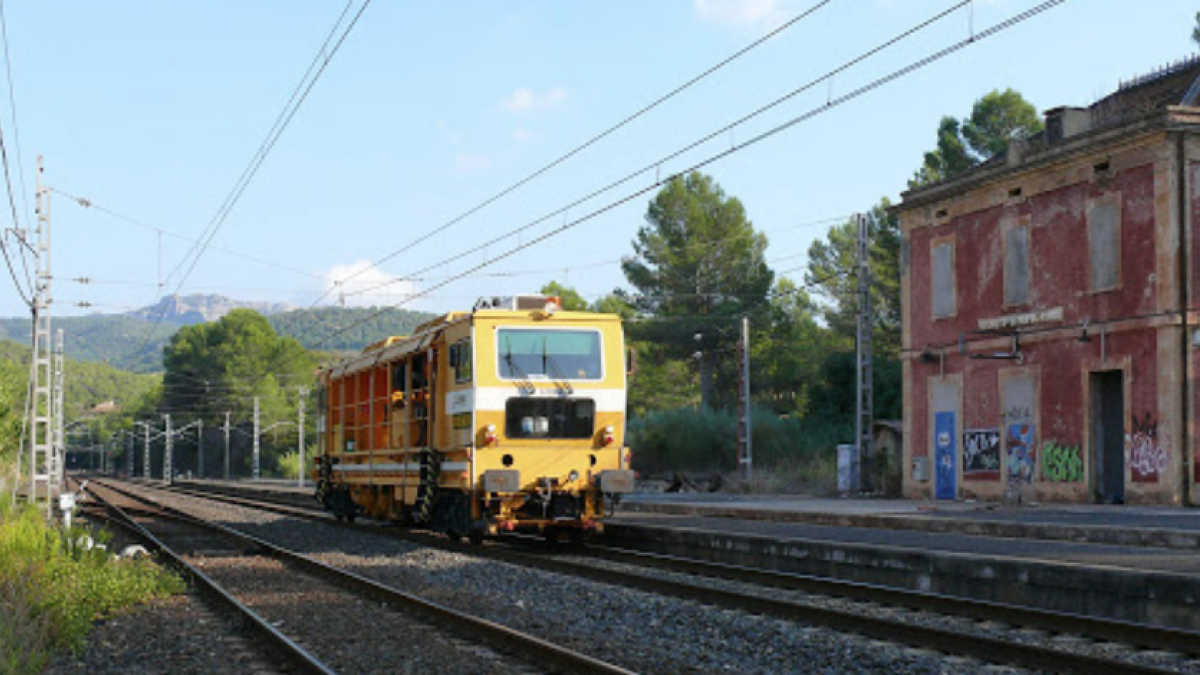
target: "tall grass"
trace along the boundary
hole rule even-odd
[[[292,450],[279,455],[277,459],[277,468],[281,477],[285,479],[295,480],[299,478],[300,463],[298,451]]]
[[[43,513],[29,506],[12,506],[10,495],[0,494],[0,659],[0,674],[31,675],[41,671],[55,649],[80,649],[92,621],[128,606],[181,591],[184,584],[179,578],[148,560],[114,560],[108,552],[98,548],[88,550],[68,543],[92,532],[78,527],[64,531],[46,524]]]

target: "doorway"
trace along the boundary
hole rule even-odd
[[[1097,473],[1097,495],[1100,502],[1111,504],[1124,504],[1125,476],[1124,438],[1125,434],[1123,370],[1094,372],[1090,376],[1093,456]]]

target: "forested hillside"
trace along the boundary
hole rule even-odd
[[[296,310],[268,316],[267,320],[281,337],[293,337],[307,349],[327,351],[342,350],[357,350],[388,337],[411,334],[416,327],[434,317],[433,314],[393,308],[357,308],[321,307],[313,309]]]
[[[84,412],[99,403],[111,400],[121,406],[136,400],[155,387],[162,380],[158,374],[140,374],[124,371],[102,363],[90,363],[68,358],[65,364],[64,381],[65,385],[64,402],[67,421],[76,419]],[[8,364],[13,377],[19,380],[16,410],[23,410],[30,355],[30,347],[7,340],[0,340],[0,360]]]
[[[122,370],[145,373],[162,371],[162,349],[181,326],[196,323],[197,310],[189,307],[186,312],[164,314],[163,320],[147,341],[153,322],[145,319],[151,307],[128,314],[99,314],[90,316],[53,318],[53,330],[63,329],[65,350],[67,357],[81,361],[106,363]],[[324,351],[358,350],[364,346],[391,336],[411,333],[414,327],[434,316],[426,313],[395,309],[322,307],[317,309],[297,310],[274,314],[266,318],[280,336],[296,338],[305,348]],[[0,337],[21,344],[30,343],[30,321],[26,318],[0,319]]]

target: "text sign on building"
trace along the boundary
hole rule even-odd
[[[996,330],[1021,327],[1045,323],[1061,322],[1063,318],[1063,307],[1058,307],[1050,309],[978,320],[978,327],[982,330]]]

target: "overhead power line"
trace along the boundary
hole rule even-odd
[[[405,304],[545,241],[657,189],[676,176],[685,175],[728,157],[842,105],[1004,31],[1067,1],[1063,0],[1048,0],[1021,13],[941,49],[840,96],[829,99],[826,103],[773,127],[727,149],[695,163],[665,180],[660,179],[560,226],[544,233],[525,243],[512,248],[423,291],[418,291],[394,307]],[[966,0],[884,44],[890,44],[917,31],[942,17],[968,4]],[[377,318],[383,311],[379,311],[350,324],[338,332],[344,332]],[[336,337],[337,332],[318,345],[319,346]],[[843,71],[845,65],[831,72]],[[868,54],[878,51],[880,47],[872,50]],[[799,91],[784,97],[789,98]]]
[[[12,63],[10,54],[5,6],[3,0],[0,0],[0,40],[2,38],[5,63],[7,84],[14,137],[14,141],[18,163],[17,165],[22,201],[27,220],[32,220],[28,203],[22,147],[19,128],[15,90],[12,75]]]
[[[349,0],[308,68],[256,152],[196,243],[168,278],[172,277],[178,269],[190,259],[186,269],[177,283],[175,293],[184,285],[205,253],[268,156],[327,68],[359,21],[372,0],[365,0],[357,12],[345,27],[335,42],[333,40],[355,0]],[[155,320],[143,343],[134,352],[141,351],[153,336],[165,315],[165,306]]]
[[[565,218],[571,211],[650,172],[657,174],[660,167],[713,140],[724,136],[733,130],[777,107],[803,93],[831,80],[839,74],[945,19],[971,4],[973,0],[960,0],[959,2],[901,33],[743,116],[654,161],[647,164],[553,211],[454,255],[449,256],[416,271],[369,287],[367,291],[374,291],[416,277],[470,255],[482,252],[499,243],[517,236],[539,225],[561,216]],[[831,106],[833,98],[811,115],[818,114]],[[732,149],[742,147],[748,144],[734,145]],[[970,44],[973,39],[967,39],[963,44]]]
[[[100,212],[113,218],[136,226],[180,240],[195,243],[199,243],[199,239],[188,236],[149,224],[143,221],[108,208],[88,198],[80,197],[58,188],[51,187],[52,191],[72,200],[82,207]],[[230,248],[212,245],[210,248],[242,259],[314,279],[325,279],[321,275],[255,256]],[[158,283],[148,285],[159,286]]]
[[[387,254],[372,264],[374,268],[410,250],[417,245],[448,229],[529,183],[621,129],[773,38],[812,15],[833,0],[822,0],[744,47],[664,94],[564,154],[446,222],[420,235],[401,247]],[[372,268],[368,267],[353,273],[341,281],[350,281]]]

